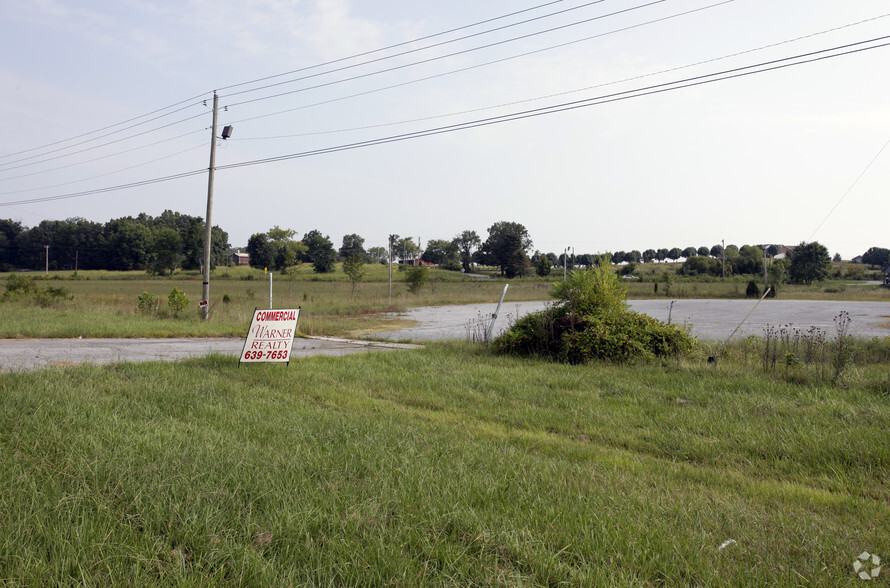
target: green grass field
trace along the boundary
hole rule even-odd
[[[888,365],[857,365],[839,382],[762,371],[739,355],[711,367],[703,362],[625,367],[603,365],[575,366],[496,356],[470,344],[448,344],[409,352],[306,359],[284,365],[237,366],[235,358],[212,357],[180,363],[126,364],[0,375],[0,583],[7,585],[77,585],[436,586],[505,585],[625,586],[854,585],[853,560],[861,551],[890,555],[890,400]]]
[[[26,301],[0,303],[0,338],[47,337],[141,337],[242,336],[255,308],[269,306],[269,281],[262,271],[244,267],[218,268],[211,277],[210,322],[200,320],[201,276],[196,272],[177,273],[171,278],[150,277],[143,272],[61,272],[45,276],[31,273],[39,287],[67,288],[74,298],[51,303],[47,308]],[[342,271],[318,275],[308,265],[297,268],[289,275],[273,275],[273,304],[276,308],[301,307],[300,332],[304,335],[364,336],[395,326],[387,313],[413,306],[497,302],[506,282],[510,285],[506,301],[549,300],[548,291],[561,274],[547,278],[497,279],[476,279],[453,272],[432,270],[430,283],[417,295],[407,293],[403,272],[394,271],[391,297],[385,265],[369,264],[366,278],[354,288]],[[675,280],[667,290],[662,282],[656,294],[653,282],[629,282],[628,293],[630,298],[744,298],[747,280],[736,278],[724,281]],[[783,286],[778,297],[788,299],[810,299],[890,301],[890,289],[878,286],[850,285],[843,281],[831,281],[810,286]],[[183,290],[192,303],[185,313],[175,320],[166,307],[166,299],[173,287]],[[146,291],[161,301],[158,313],[145,314],[137,311],[138,297]],[[10,274],[0,274],[0,284],[5,284]]]

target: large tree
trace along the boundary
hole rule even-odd
[[[443,269],[452,270],[459,270],[461,267],[457,245],[453,241],[434,239],[427,241],[427,247],[420,258],[425,262],[437,265]]]
[[[484,258],[488,264],[498,266],[501,274],[509,278],[525,274],[530,264],[527,253],[533,244],[526,227],[519,223],[504,221],[495,222],[488,230],[489,238],[482,244],[481,249]]]
[[[302,243],[308,248],[304,256],[309,262],[313,264],[313,270],[317,273],[326,273],[333,272],[337,255],[331,242],[329,236],[325,236],[316,230],[311,230],[303,236]]]
[[[464,272],[469,272],[471,268],[470,266],[475,252],[481,245],[481,239],[475,231],[465,230],[454,238],[453,242],[457,245],[462,267]]]
[[[359,254],[363,259],[366,253],[363,245],[366,240],[357,234],[348,234],[343,236],[342,244],[338,252],[341,258],[345,260]]]
[[[809,286],[813,281],[822,281],[827,277],[831,268],[831,262],[828,249],[823,245],[815,241],[808,243],[802,242],[792,251],[789,273],[790,280],[794,283],[802,283]]]
[[[862,256],[862,262],[869,265],[883,266],[885,264],[890,260],[890,249],[878,247],[870,247]]]

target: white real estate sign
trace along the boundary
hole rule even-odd
[[[291,349],[296,331],[296,327],[300,309],[295,309],[255,310],[240,358],[239,363],[246,362],[289,362]]]

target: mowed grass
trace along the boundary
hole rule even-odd
[[[442,344],[415,351],[298,360],[289,365],[237,365],[236,360],[218,356],[185,362],[88,366],[0,376],[0,582],[15,585],[179,585],[470,586],[474,585],[625,586],[854,585],[853,558],[864,550],[890,558],[890,403],[887,365],[860,366],[838,384],[794,383],[730,361],[621,367],[605,365],[573,366],[493,355],[471,344]]]

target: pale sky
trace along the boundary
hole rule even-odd
[[[387,234],[446,240],[469,228],[485,239],[489,225],[501,220],[525,224],[537,250],[559,253],[571,246],[578,253],[727,244],[796,243],[814,238],[847,259],[873,246],[890,247],[890,118],[890,46],[778,70],[521,120],[356,149],[226,169],[230,165],[292,155],[594,98],[890,36],[890,3],[876,0],[643,0],[563,1],[210,0],[5,0],[0,3],[0,216],[27,224],[78,216],[97,221],[170,209],[205,216],[210,137],[212,91],[220,90],[219,126],[234,124],[233,138],[219,143],[212,219],[237,247],[276,224],[303,233],[317,228],[339,246],[345,233],[359,233],[368,247],[385,244]],[[46,202],[35,201],[202,170],[182,179]],[[483,24],[358,57],[352,56],[489,20]]]

